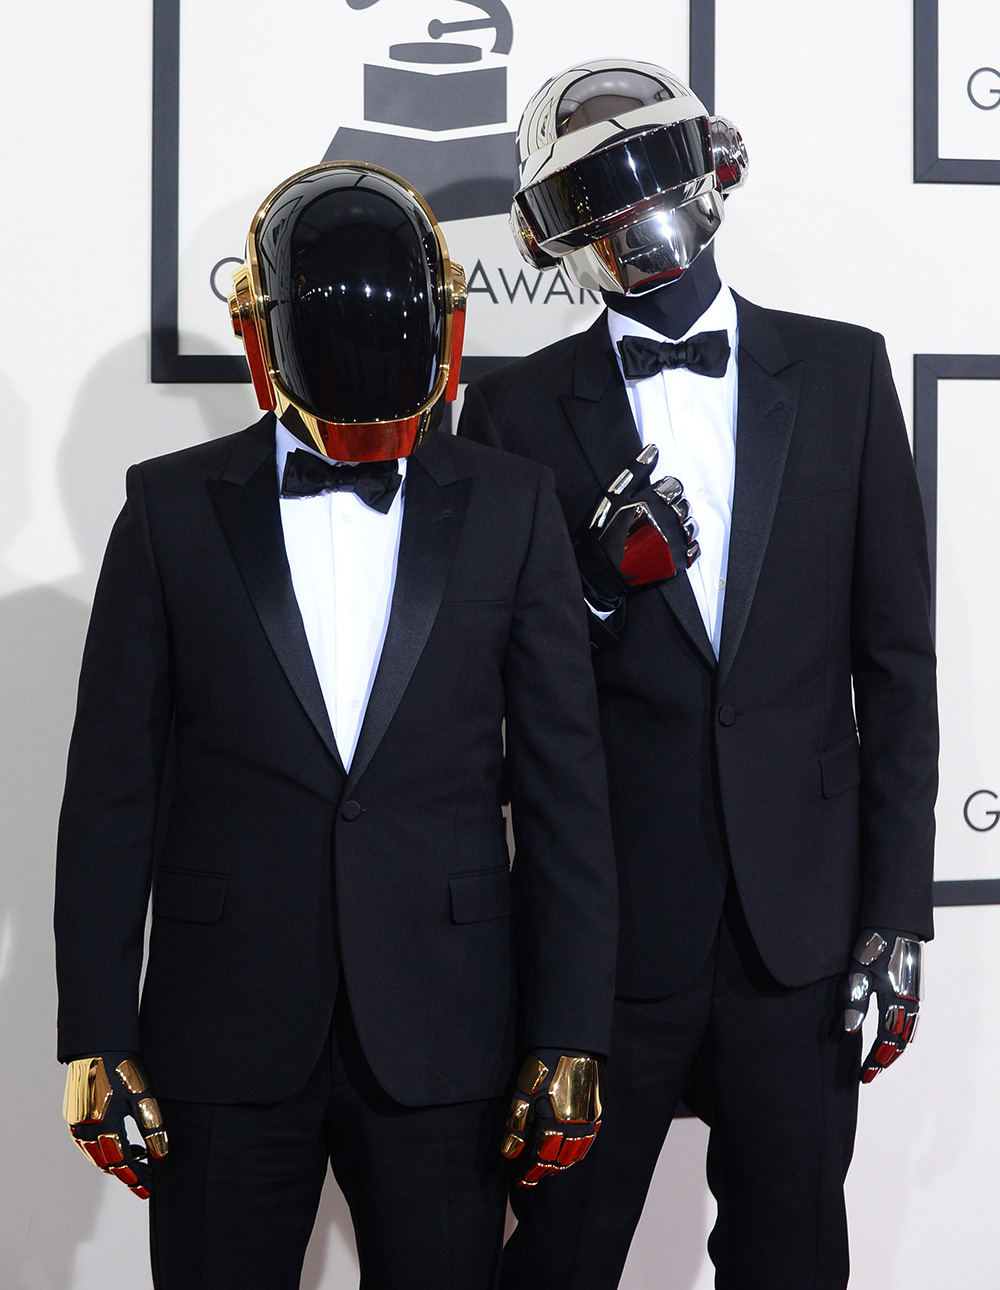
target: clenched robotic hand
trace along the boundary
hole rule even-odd
[[[599,1059],[585,1054],[564,1054],[554,1050],[540,1049],[527,1054],[518,1076],[507,1122],[508,1133],[502,1147],[503,1155],[510,1160],[517,1160],[520,1167],[517,1187],[531,1187],[547,1176],[561,1172],[582,1160],[593,1142],[600,1127],[602,1112],[602,1080]]]
[[[899,1057],[912,1040],[916,1029],[922,990],[921,942],[890,930],[869,928],[862,931],[855,946],[846,984],[847,1002],[843,1019],[844,1029],[851,1034],[861,1029],[873,993],[878,1001],[879,1031],[862,1067],[861,1080],[867,1084]]]
[[[168,1141],[157,1100],[149,1094],[149,1079],[134,1054],[115,1052],[79,1058],[69,1062],[63,1108],[63,1113],[77,1146],[104,1172],[115,1175],[135,1194],[144,1200],[148,1198],[153,1173],[148,1158],[162,1158],[168,1153]],[[146,1146],[140,1147],[130,1142],[125,1124],[126,1115],[135,1122]]]
[[[576,538],[575,549],[587,600],[596,611],[605,612],[618,608],[627,592],[645,588],[673,578],[682,569],[689,568],[700,554],[696,526],[680,481],[669,475],[652,484],[650,480],[658,458],[657,445],[649,444],[616,476],[600,499],[587,528]]]

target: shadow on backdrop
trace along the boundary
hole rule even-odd
[[[73,1147],[60,1114],[64,1070],[55,1061],[56,998],[51,927],[55,838],[80,661],[91,601],[108,534],[124,498],[124,474],[130,463],[238,430],[260,416],[247,386],[153,386],[148,383],[148,341],[138,336],[109,352],[82,381],[59,452],[58,479],[65,514],[79,557],[80,571],[57,583],[17,592],[0,599],[0,816],[3,832],[0,862],[0,1031],[5,1037],[0,1065],[5,1105],[17,1111],[5,1117],[0,1164],[0,1193],[4,1208],[0,1252],[3,1290],[73,1290],[77,1287],[135,1290],[148,1276],[147,1265],[129,1266],[134,1241],[123,1250],[115,1225],[127,1221],[146,1226],[144,1207],[107,1206],[113,1181],[101,1176]],[[334,1284],[324,1273],[327,1251],[337,1256],[337,1285],[357,1270],[348,1208],[332,1181],[326,1192],[303,1282],[304,1290]],[[0,395],[19,434],[5,447],[5,470],[0,476],[0,541],[9,542],[25,519],[28,414],[0,377]]]
[[[55,1062],[55,995],[51,927],[53,849],[64,758],[75,694],[75,677],[87,616],[86,606],[57,590],[41,586],[0,598],[0,980],[0,1032],[4,1036],[0,1066],[5,1111],[0,1156],[0,1190],[5,1216],[0,1228],[0,1261],[5,1285],[17,1290],[62,1290],[69,1285],[74,1249],[92,1222],[96,1201],[84,1170],[80,1169],[60,1115],[62,1075]],[[29,412],[0,377],[0,394],[14,432],[4,441],[4,469],[0,474],[0,538],[6,546],[26,518]]]

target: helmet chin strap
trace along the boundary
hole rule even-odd
[[[679,278],[643,295],[626,295],[605,291],[601,293],[608,308],[632,319],[673,340],[682,337],[705,311],[718,294],[721,285],[714,259],[714,247],[710,243]]]

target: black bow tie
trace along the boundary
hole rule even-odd
[[[656,374],[663,369],[686,368],[694,373],[714,378],[721,378],[727,370],[730,348],[727,331],[702,332],[685,341],[678,342],[666,341],[661,342],[628,334],[617,344],[621,355],[625,380],[640,380]]]
[[[295,450],[287,455],[280,494],[283,498],[316,496],[331,491],[345,490],[355,492],[362,502],[383,514],[388,512],[401,482],[397,460],[363,462],[356,465],[336,464],[304,450]]]

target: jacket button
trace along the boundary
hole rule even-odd
[[[342,817],[345,821],[352,822],[357,820],[362,815],[362,807],[356,800],[349,800],[344,805],[341,812]]]
[[[737,714],[734,707],[727,705],[720,708],[718,716],[721,724],[726,727],[731,726],[735,723]]]

